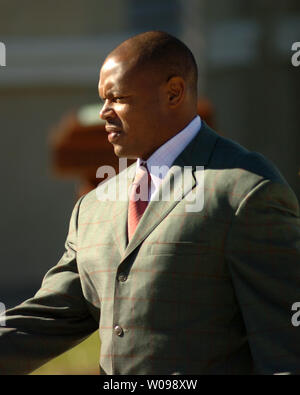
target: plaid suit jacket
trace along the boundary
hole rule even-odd
[[[175,162],[173,175],[168,174],[163,185],[170,181],[171,191],[177,190],[180,182],[174,175],[185,166],[189,166],[181,199],[151,201],[146,210],[131,241],[127,244],[127,199],[101,202],[95,189],[77,202],[72,215],[63,257],[46,275],[40,289],[35,296],[6,313],[6,327],[0,327],[0,373],[26,374],[59,354],[74,346],[98,329],[101,340],[100,368],[102,374],[270,374],[282,372],[296,372],[300,366],[300,331],[291,321],[293,304],[300,300],[300,226],[298,201],[278,170],[260,154],[250,152],[236,143],[220,137],[203,122],[201,130]],[[202,210],[195,212],[186,210],[192,196],[201,186],[196,177],[197,166],[204,166],[204,202]],[[134,164],[127,173],[123,172],[103,185],[104,192],[116,186],[123,192],[133,179]]]

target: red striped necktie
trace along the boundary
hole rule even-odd
[[[142,162],[137,170],[131,189],[130,193],[128,209],[128,240],[130,241],[143,214],[148,204],[148,194],[151,183],[151,178],[146,162]]]

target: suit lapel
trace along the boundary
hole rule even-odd
[[[109,209],[111,210],[111,232],[115,241],[115,242],[119,249],[120,255],[123,256],[126,249],[127,243],[127,226],[128,204],[128,192],[134,178],[136,167],[136,163],[133,164],[119,174],[116,178],[116,187],[117,197],[115,201],[113,201]],[[122,195],[119,195],[119,191],[121,191]]]
[[[197,181],[195,173],[197,166],[205,166],[208,162],[214,148],[218,135],[214,132],[202,121],[202,126],[198,134],[180,155],[176,159],[162,183],[158,193],[164,199],[155,200],[151,200],[139,223],[133,237],[125,249],[121,262],[127,258],[140,244],[158,225],[173,209],[186,194],[190,192],[195,186]],[[126,245],[127,233],[127,209],[126,212],[126,219],[124,212],[119,219],[124,230]],[[121,245],[124,246],[124,234],[121,238]],[[169,194],[170,198],[166,200]]]
[[[182,166],[172,166],[165,178],[159,190],[159,196],[162,196],[162,199],[150,201],[148,206],[141,219],[131,240],[127,246],[123,260],[148,236],[169,213],[190,190],[194,187],[196,182],[193,173],[192,168],[185,172],[184,178],[184,182],[183,184],[182,170]]]

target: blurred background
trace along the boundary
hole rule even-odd
[[[2,177],[1,210],[1,245],[0,300],[8,308],[33,295],[37,290],[46,271],[57,262],[63,253],[70,215],[78,196],[91,188],[95,182],[95,169],[104,164],[115,164],[112,147],[108,145],[98,114],[101,106],[97,90],[99,70],[107,54],[118,44],[134,34],[155,29],[167,31],[184,41],[194,53],[199,67],[199,113],[221,134],[265,155],[275,163],[300,199],[300,68],[292,65],[292,44],[300,41],[300,0],[113,0],[109,2],[100,0],[41,1],[35,0],[0,0],[0,41],[6,45],[6,67],[0,67],[0,114]],[[39,369],[35,374],[98,374],[99,340],[96,333],[86,342]]]

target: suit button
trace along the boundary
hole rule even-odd
[[[114,328],[114,333],[118,336],[122,336],[123,334],[124,333],[122,328],[118,325],[117,324]]]
[[[120,275],[119,273],[118,280],[121,282],[125,282],[127,280],[127,276],[125,274],[121,273]]]

